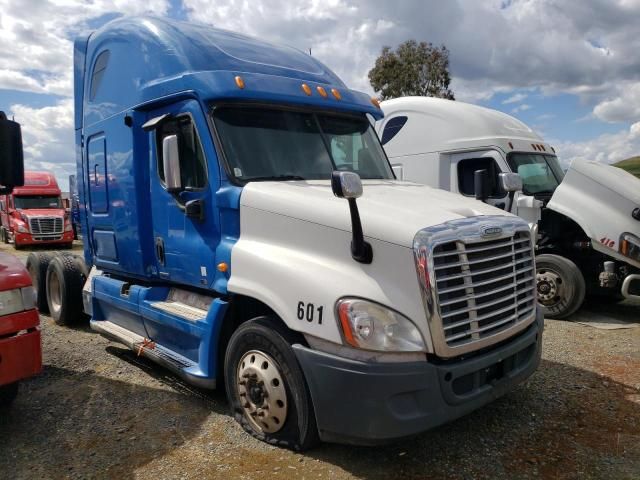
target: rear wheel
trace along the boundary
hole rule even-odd
[[[543,254],[536,257],[537,296],[545,317],[555,319],[563,319],[574,313],[582,304],[584,300],[586,289],[584,277],[576,265],[567,258],[551,254]]]
[[[51,254],[43,252],[33,252],[28,255],[26,266],[32,280],[32,283],[37,293],[37,307],[40,312],[45,314],[49,312],[47,301],[46,288],[46,275],[48,266],[53,256]]]
[[[14,382],[14,383],[6,385],[0,386],[0,407],[5,407],[10,405],[15,399],[18,393],[19,386],[18,382]]]
[[[233,415],[248,433],[265,442],[296,450],[306,450],[318,442],[318,436],[312,402],[304,377],[291,346],[292,335],[272,317],[259,317],[241,325],[233,334],[226,349],[225,362],[225,382],[227,394]]]
[[[46,276],[46,295],[50,314],[56,324],[63,325],[76,324],[87,319],[82,309],[82,289],[86,276],[80,267],[79,261],[76,257],[66,254],[55,255],[49,264]]]

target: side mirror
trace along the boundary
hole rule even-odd
[[[499,173],[499,182],[502,190],[507,193],[521,191],[523,188],[523,183],[522,178],[518,173]]]
[[[360,177],[357,173],[344,171],[334,171],[332,174],[332,179],[331,184],[334,195],[340,198],[351,199],[355,199],[362,196],[363,190],[362,183]]]
[[[163,138],[162,149],[164,174],[167,191],[170,193],[175,193],[182,190],[180,164],[178,140],[177,135],[170,135]]]
[[[353,172],[339,171],[333,171],[331,180],[332,191],[336,197],[348,199],[352,228],[352,235],[351,248],[352,258],[360,263],[367,264],[372,263],[373,255],[373,251],[371,246],[364,238],[363,231],[356,199],[362,196],[363,190],[362,183],[359,175]]]
[[[5,113],[0,111],[0,194],[9,194],[15,186],[20,186],[24,184],[24,166],[21,128],[18,123],[7,119]]]
[[[489,181],[488,174],[487,170],[476,170],[474,173],[474,184],[475,198],[483,202],[489,197]]]

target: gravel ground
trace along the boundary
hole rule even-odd
[[[455,422],[388,447],[360,448],[326,444],[302,455],[266,445],[247,436],[228,414],[224,394],[191,388],[171,374],[83,327],[73,329],[56,326],[49,317],[42,316],[44,367],[42,374],[23,383],[18,399],[10,410],[0,412],[0,479],[61,478],[196,478],[235,479],[280,478],[446,479],[533,478],[568,479],[640,479],[640,329],[602,330],[570,322],[546,320],[543,361],[538,372],[521,386],[499,400]],[[573,318],[614,317],[640,323],[640,305],[627,303],[614,306],[590,305]]]

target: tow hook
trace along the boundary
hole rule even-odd
[[[613,288],[617,286],[619,279],[615,271],[615,263],[611,261],[605,261],[604,264],[604,270],[599,275],[600,287],[605,288]]]

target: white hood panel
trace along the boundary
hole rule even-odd
[[[489,215],[510,215],[504,211],[478,201],[445,191],[413,183],[387,180],[364,180],[363,185],[363,196],[357,200],[364,233],[367,237],[411,248],[416,232],[423,228],[444,223],[451,220],[467,217]],[[351,228],[349,209],[347,201],[334,196],[329,181],[291,181],[287,182],[251,182],[244,187],[240,202],[242,206],[258,209],[349,232]]]
[[[634,209],[640,207],[640,179],[619,168],[597,162],[574,161],[561,184],[554,193],[547,207],[560,213],[575,221],[592,240],[593,248],[640,268],[640,263],[632,261],[619,253],[619,244],[621,233],[631,233],[640,237],[640,221],[635,220],[631,215]]]

